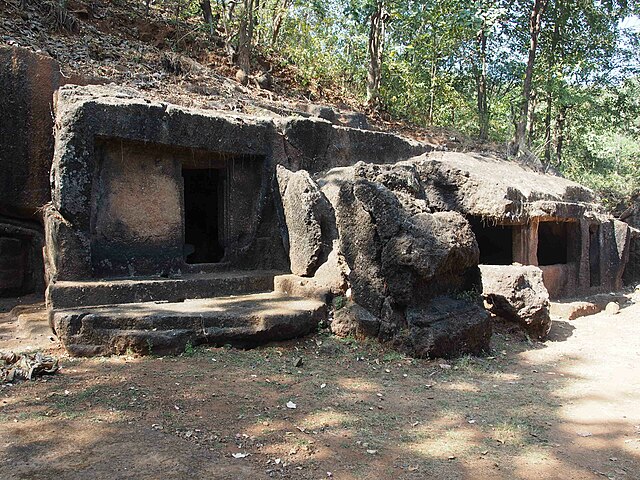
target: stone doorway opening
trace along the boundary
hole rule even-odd
[[[512,226],[506,225],[492,225],[485,223],[488,222],[480,217],[470,217],[469,221],[473,232],[476,237],[480,251],[480,263],[488,265],[511,265],[513,262],[513,230]]]
[[[540,222],[538,229],[538,246],[537,250],[538,264],[542,266],[561,264],[568,264],[568,248],[569,226],[568,222],[560,222],[550,221],[548,222]]]
[[[184,189],[184,235],[185,240],[184,255],[187,264],[218,263],[224,256],[223,236],[224,232],[224,168],[187,168],[183,167],[182,174]]]
[[[601,277],[600,268],[601,270],[600,253],[601,248],[600,241],[600,225],[594,224],[589,227],[589,261],[590,283],[590,287],[597,287],[601,286]]]

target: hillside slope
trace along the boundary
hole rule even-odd
[[[304,88],[296,83],[293,66],[256,54],[253,65],[258,74],[270,69],[271,74],[269,90],[262,88],[253,79],[245,86],[234,80],[237,68],[229,63],[220,42],[202,29],[202,25],[195,21],[177,21],[159,8],[152,8],[146,16],[141,2],[93,0],[69,0],[66,12],[61,12],[54,1],[0,0],[0,43],[25,47],[51,56],[61,63],[63,74],[75,73],[141,89],[149,96],[184,106],[234,111],[257,114],[256,107],[269,110],[286,109],[308,111],[311,105],[317,103],[329,105],[338,112],[367,109],[355,98],[347,98],[336,90]],[[438,127],[423,129],[391,118],[387,115],[368,111],[368,119],[372,128],[397,132],[438,147],[453,150],[500,150],[500,146],[478,143],[452,130]]]

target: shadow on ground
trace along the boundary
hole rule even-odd
[[[536,479],[633,478],[640,469],[640,388],[634,371],[640,349],[639,309],[634,305],[613,318],[602,314],[569,322],[556,322],[547,343],[530,343],[519,333],[499,327],[489,357],[467,357],[454,361],[413,360],[371,344],[341,341],[327,335],[246,351],[221,348],[198,349],[180,357],[64,359],[62,373],[47,379],[0,389],[0,478],[13,479],[229,478],[374,479]]]

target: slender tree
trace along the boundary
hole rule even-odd
[[[382,65],[386,24],[389,15],[385,10],[384,0],[377,0],[370,16],[370,23],[368,43],[368,51],[369,61],[367,73],[367,103],[376,109],[379,105],[380,101],[380,86],[382,74]]]
[[[511,153],[514,155],[522,154],[528,150],[527,138],[528,128],[528,123],[530,120],[530,112],[532,101],[532,86],[536,56],[538,52],[538,42],[542,24],[542,19],[549,0],[534,0],[529,17],[529,40],[528,55],[519,108],[519,114],[516,122],[515,135],[512,144]]]

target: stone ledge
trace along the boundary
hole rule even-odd
[[[168,278],[157,277],[91,281],[64,281],[52,283],[49,287],[49,301],[52,309],[62,309],[78,307],[147,302],[160,301],[179,302],[189,298],[193,299],[265,292],[273,290],[273,277],[283,272],[274,271],[237,271],[184,275],[180,277]]]
[[[178,303],[159,303],[151,302],[54,311],[52,316],[57,334],[64,346],[71,355],[82,356],[120,354],[130,351],[142,354],[174,354],[182,352],[187,344],[231,345],[248,348],[274,341],[286,340],[308,334],[315,330],[321,320],[326,319],[327,311],[325,303],[313,300],[289,297],[279,294],[268,293],[211,299],[189,300]]]

